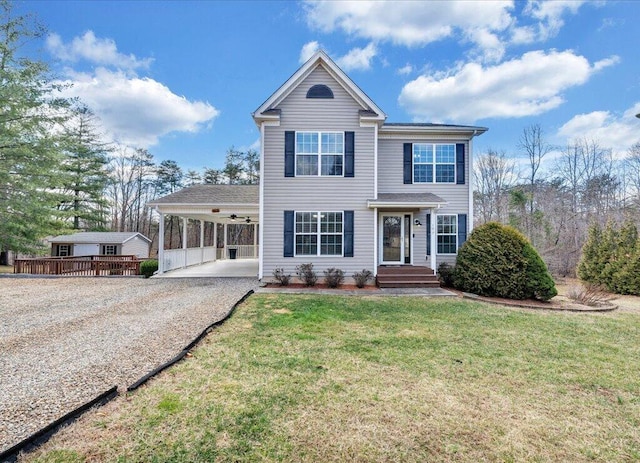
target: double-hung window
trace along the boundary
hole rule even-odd
[[[295,254],[299,256],[308,255],[323,255],[342,256],[343,252],[343,212],[296,212],[295,217]]]
[[[296,153],[296,176],[343,176],[344,154],[344,132],[296,132],[295,155]]]
[[[456,183],[456,148],[455,144],[435,144],[413,143],[413,183]]]
[[[437,254],[456,254],[457,250],[457,224],[458,220],[457,215],[437,215]]]

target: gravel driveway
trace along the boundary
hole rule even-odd
[[[223,318],[240,298],[250,290],[257,288],[257,280],[249,278],[144,279],[131,278],[0,278],[0,452],[115,385],[123,389],[157,366],[172,358],[209,325]]]

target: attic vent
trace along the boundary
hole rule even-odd
[[[328,86],[321,84],[312,86],[307,93],[306,98],[325,99],[333,99],[334,97],[332,90]]]

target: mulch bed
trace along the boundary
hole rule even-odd
[[[495,297],[487,297],[464,292],[450,288],[445,288],[455,293],[464,298],[502,305],[506,306],[523,308],[575,312],[608,312],[616,310],[618,306],[609,303],[601,306],[588,306],[569,301],[558,300],[545,302],[533,299],[519,300]]]

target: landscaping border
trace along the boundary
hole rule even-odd
[[[472,300],[505,306],[538,310],[546,310],[562,312],[585,313],[598,313],[611,312],[618,309],[618,305],[612,305],[605,307],[589,307],[584,309],[565,307],[551,303],[547,303],[550,305],[545,306],[543,302],[532,302],[516,300],[506,300],[502,298],[498,300],[494,298],[480,296],[472,293],[460,292],[461,297]]]
[[[102,406],[119,396],[118,387],[114,386],[106,391],[34,433],[17,444],[0,453],[0,463],[15,463],[20,452],[32,450],[45,443],[60,429],[72,423],[88,410],[95,406]],[[215,328],[221,325],[229,319],[237,307],[253,294],[255,290],[250,290],[237,301],[223,318],[209,325],[175,357],[149,372],[127,388],[127,393],[134,391],[150,379],[181,360],[208,334]]]
[[[212,329],[224,323],[233,313],[237,307],[247,299],[250,295],[254,293],[254,290],[250,290],[240,299],[236,302],[224,318],[210,325],[206,328],[191,342],[176,356],[167,362],[157,367],[139,379],[131,385],[127,387],[127,393],[135,390],[144,384],[150,379],[184,358],[192,348],[196,346]]]
[[[118,395],[117,386],[113,387],[97,396],[97,397],[82,405],[46,426],[7,450],[0,453],[0,462],[15,462],[19,453],[23,451],[29,451],[48,441],[53,434],[63,427],[72,423],[86,411],[95,406],[102,406],[114,399]]]

